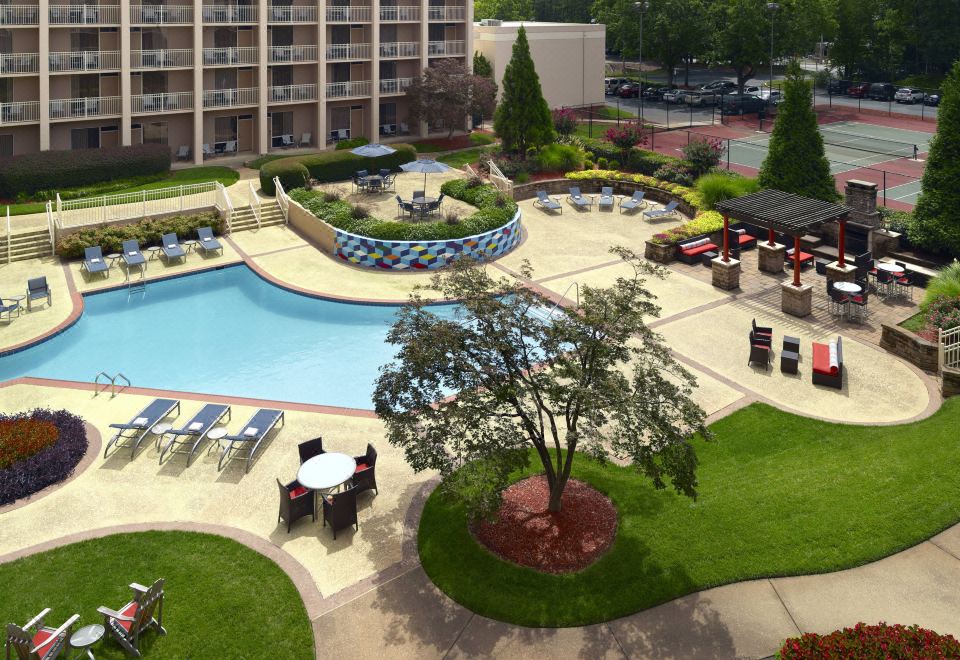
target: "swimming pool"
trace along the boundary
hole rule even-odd
[[[373,384],[380,366],[392,359],[396,349],[384,341],[399,307],[340,303],[301,296],[268,283],[245,266],[241,265],[168,280],[149,282],[143,291],[128,293],[127,288],[85,296],[85,310],[76,324],[57,336],[25,350],[0,358],[0,381],[25,376],[91,382],[98,372],[122,373],[137,387],[152,388],[370,409]],[[437,314],[453,316],[455,305],[435,306]]]

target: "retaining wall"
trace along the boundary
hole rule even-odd
[[[925,340],[910,331],[899,326],[884,324],[882,326],[881,347],[926,371],[936,373],[938,369],[938,347],[936,343]]]

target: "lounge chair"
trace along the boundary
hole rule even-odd
[[[326,452],[323,448],[323,441],[322,437],[317,437],[317,438],[298,444],[298,452],[301,465],[309,459],[322,454]]]
[[[592,209],[593,201],[593,197],[584,197],[581,193],[579,187],[571,187],[569,190],[568,201],[574,205],[577,209]]]
[[[613,210],[615,200],[612,187],[602,187],[598,205],[599,209],[602,210],[606,207],[611,211]]]
[[[129,655],[140,657],[139,643],[141,635],[151,627],[155,627],[161,635],[167,634],[162,625],[163,597],[164,579],[158,579],[152,586],[148,587],[135,583],[128,585],[134,594],[132,600],[118,610],[114,610],[101,606],[96,611],[104,616],[104,626]]]
[[[174,233],[163,234],[161,248],[163,253],[168,262],[172,259],[176,258],[186,260],[186,254],[180,243],[176,234]]]
[[[8,322],[12,322],[12,313],[16,310],[18,318],[21,311],[20,301],[18,300],[0,298],[0,320],[6,313]]]
[[[85,247],[85,256],[84,261],[81,267],[86,270],[88,274],[101,273],[105,273],[109,278],[109,265],[105,262],[100,246]]]
[[[178,429],[171,429],[164,434],[172,437],[161,450],[159,460],[162,465],[165,454],[182,453],[187,454],[187,465],[188,467],[196,450],[213,427],[225,420],[230,421],[231,409],[229,405],[219,404],[206,404],[189,420]],[[162,436],[158,439],[162,440]]]
[[[311,145],[311,141],[312,137],[311,133],[307,132],[302,134],[298,144],[299,147],[307,147]]]
[[[365,454],[354,458],[357,464],[353,480],[353,484],[355,489],[358,494],[367,490],[373,489],[378,494],[375,472],[377,457],[377,450],[368,442]]]
[[[280,499],[278,518],[278,523],[282,520],[287,521],[287,531],[290,532],[291,524],[302,517],[309,515],[316,521],[316,491],[306,488],[296,480],[284,485],[277,479],[279,489]]]
[[[631,211],[639,208],[643,208],[646,206],[646,202],[644,201],[645,191],[634,191],[632,197],[622,199],[619,205],[620,212]]]
[[[176,154],[176,160],[185,160],[189,159],[190,153],[190,147],[187,145],[181,145],[178,150]]]
[[[27,280],[26,294],[27,306],[28,310],[32,309],[32,304],[34,300],[46,299],[48,305],[52,305],[52,295],[45,276],[34,278]]]
[[[558,211],[562,215],[563,205],[549,197],[545,191],[537,191],[537,198],[534,202],[534,206],[542,209],[546,211]]]
[[[677,201],[670,201],[663,209],[647,211],[643,212],[643,216],[649,219],[659,219],[678,215],[677,209],[679,205]]]
[[[140,249],[138,242],[134,239],[130,239],[122,242],[122,256],[128,269],[133,266],[146,267],[146,260]]]
[[[208,252],[213,252],[219,250],[222,255],[223,248],[221,244],[215,239],[211,227],[202,227],[197,229],[198,238],[197,249],[201,249],[205,255]]]
[[[137,450],[143,439],[152,427],[168,416],[175,410],[178,416],[180,412],[180,401],[172,399],[155,399],[142,410],[129,422],[125,424],[110,424],[111,428],[119,429],[108,442],[103,453],[106,459],[111,447],[120,448],[130,447],[131,451],[131,460],[135,455]]]
[[[330,523],[334,536],[335,541],[338,530],[353,526],[358,530],[357,508],[356,499],[358,490],[355,486],[338,493],[332,494],[323,498],[323,525]]]
[[[44,619],[51,609],[47,608],[21,627],[16,624],[8,624],[6,628],[6,658],[16,657],[21,660],[51,660],[59,656],[62,651],[67,648],[72,626],[80,619],[79,614],[74,614],[65,622],[57,628],[51,628],[43,625]]]
[[[828,344],[813,342],[812,383],[842,389],[844,367],[842,345],[842,339],[838,336],[837,340]]]
[[[241,452],[246,452],[246,465],[245,472],[249,472],[250,466],[257,450],[265,437],[278,423],[282,425],[284,421],[284,414],[283,410],[267,409],[259,409],[252,415],[239,434],[225,436],[226,445],[218,463],[218,470],[222,470],[227,462]]]

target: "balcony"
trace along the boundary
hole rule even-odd
[[[120,25],[120,5],[103,5],[93,4],[91,5],[50,5],[49,10],[49,24],[54,25]]]
[[[331,44],[327,46],[326,53],[326,58],[328,61],[357,60],[370,59],[371,55],[371,44],[357,44],[349,43],[347,44]]]
[[[39,6],[35,5],[0,5],[0,26],[7,25],[39,25]]]
[[[318,57],[318,47],[315,45],[301,45],[299,46],[271,46],[269,50],[269,63],[312,62],[317,61]]]
[[[326,95],[327,99],[332,99],[358,97],[367,97],[371,95],[371,90],[372,86],[371,81],[350,81],[346,82],[327,83],[326,88]]]
[[[380,44],[379,52],[381,58],[398,58],[419,57],[419,42],[386,42]]]
[[[39,117],[40,105],[39,101],[23,101],[19,102],[0,103],[0,126],[7,126],[5,125],[39,122]]]
[[[255,87],[249,88],[226,89],[214,90],[205,90],[203,94],[203,107],[206,109],[217,108],[224,108],[257,105],[259,88]]]
[[[410,6],[382,6],[380,9],[380,20],[384,22],[398,22],[413,21],[418,22],[420,19],[420,6],[408,5]]]
[[[407,88],[413,83],[413,78],[407,77],[408,78],[385,79],[381,79],[379,85],[380,93],[385,95],[406,93]]]
[[[202,10],[203,23],[216,24],[256,23],[258,14],[256,5],[203,5]]]
[[[298,85],[270,86],[269,90],[269,103],[291,103],[313,101],[317,100],[317,84],[300,84]]]
[[[225,47],[221,48],[203,48],[203,64],[206,66],[227,66],[248,65],[257,64],[259,60],[259,48],[255,47]]]
[[[432,6],[428,8],[428,20],[433,21],[465,21],[466,13],[464,6]]]
[[[120,51],[79,51],[77,52],[54,52],[49,54],[49,72],[75,72],[120,70]]]
[[[348,23],[369,22],[371,21],[372,12],[370,6],[331,6],[326,8],[326,22],[344,22]]]
[[[457,41],[432,41],[428,42],[428,56],[463,56],[465,53],[465,42],[461,40]]]
[[[193,7],[188,5],[130,5],[130,20],[132,24],[148,24],[152,25],[173,24],[189,24],[193,22]]]
[[[268,22],[273,23],[315,23],[317,20],[317,9],[315,5],[303,6],[292,6],[270,5],[268,12]]]
[[[193,92],[186,91],[184,92],[172,92],[151,94],[133,95],[131,109],[132,114],[145,113],[158,113],[184,111],[193,109]]]
[[[193,49],[157,49],[155,50],[131,50],[131,69],[157,69],[183,67],[193,67]]]
[[[36,53],[14,53],[10,54],[0,54],[0,74],[8,75],[37,73],[39,70],[39,55]]]
[[[94,97],[50,100],[49,105],[50,120],[69,119],[80,119],[116,115],[121,115],[121,96],[112,96],[110,97]]]

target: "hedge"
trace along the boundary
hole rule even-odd
[[[30,195],[38,191],[77,187],[110,180],[169,173],[171,158],[169,146],[155,144],[140,145],[83,150],[45,151],[17,156],[5,161],[0,171],[0,197],[13,198],[22,193]]]
[[[215,234],[223,233],[223,221],[217,213],[210,212],[188,216],[176,216],[151,220],[144,220],[133,224],[104,226],[86,229],[62,238],[57,245],[57,254],[63,259],[75,259],[84,257],[84,248],[91,246],[100,246],[105,254],[122,252],[122,241],[133,239],[138,241],[141,247],[160,245],[162,234],[175,233],[181,241],[195,238],[197,228],[211,226]]]
[[[16,461],[0,471],[0,505],[8,504],[37,492],[68,477],[87,451],[88,443],[82,419],[64,410],[54,411],[37,409],[31,412],[14,415],[0,414],[0,429],[31,420],[53,424],[57,428],[58,436],[56,441],[25,458]]]
[[[276,195],[274,177],[278,178],[285,191],[290,191],[305,186],[310,176],[306,167],[296,158],[288,157],[271,161],[261,166],[260,171],[261,188],[265,194]]]
[[[407,144],[394,144],[395,153],[376,158],[368,158],[355,155],[347,151],[328,151],[320,153],[279,159],[266,164],[260,169],[260,181],[263,192],[268,195],[274,195],[276,191],[273,182],[273,177],[282,175],[295,182],[302,176],[308,176],[320,183],[349,180],[357,170],[366,169],[372,171],[382,169],[398,170],[400,165],[416,160],[416,152],[413,147]],[[289,187],[282,177],[281,182],[287,190],[297,187],[302,187],[303,183]],[[307,175],[299,168],[292,163],[299,163],[306,169]]]
[[[682,159],[638,148],[630,149],[627,163],[621,163],[626,170],[651,176],[658,168],[668,164],[681,162]],[[597,161],[601,158],[619,161],[622,157],[622,150],[606,140],[593,138],[585,138],[582,145],[585,150],[594,154],[594,160]]]
[[[342,150],[349,150],[369,144],[370,140],[363,136],[359,137],[338,141],[335,146],[335,150],[339,151]]]

